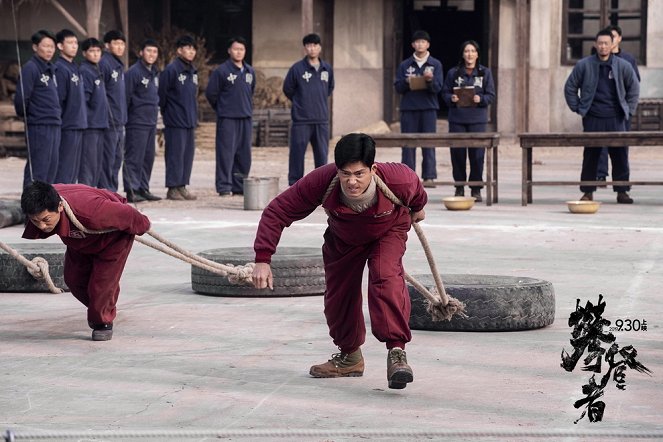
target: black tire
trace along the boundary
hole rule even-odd
[[[426,298],[410,285],[408,287],[412,305],[412,310],[409,322],[411,328],[417,330],[450,331],[514,331],[540,328],[553,323],[555,314],[555,299],[553,286],[550,282],[534,278],[486,275],[442,274],[442,281],[448,294],[464,303],[467,318],[461,318],[455,315],[450,321],[433,321],[430,314],[426,311],[427,305]],[[435,287],[433,275],[411,275],[430,290]]]
[[[6,227],[22,223],[25,219],[20,206],[20,201],[0,200],[0,228]]]
[[[195,292],[207,295],[235,297],[274,297],[297,296],[311,296],[324,294],[325,288],[324,267],[320,248],[288,247],[283,247],[278,249],[272,260],[271,266],[274,277],[274,290],[264,289],[260,290],[251,286],[231,284],[226,277],[215,274],[192,265],[191,275],[192,279],[192,287]],[[199,255],[212,261],[224,264],[243,265],[254,260],[255,255],[252,248],[222,248],[203,251]]]
[[[45,282],[34,278],[27,270],[27,268],[12,256],[0,248],[0,292],[49,292],[48,288]],[[49,265],[49,273],[55,286],[67,290],[64,280],[64,256],[66,248],[63,244],[51,243],[47,243],[35,241],[27,244],[23,243],[19,244],[6,244],[10,247],[16,250],[27,259],[30,260],[38,256],[47,260]]]

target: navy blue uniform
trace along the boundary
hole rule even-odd
[[[442,96],[449,109],[449,132],[453,133],[464,132],[485,132],[488,119],[488,106],[494,102],[495,96],[495,87],[491,71],[486,66],[478,65],[469,74],[464,66],[456,66],[447,73],[443,87]],[[466,162],[469,157],[470,170],[469,181],[483,181],[483,173],[485,148],[459,148],[450,148],[453,178],[455,182],[467,182]],[[451,101],[451,97],[454,93],[453,87],[470,87],[474,86],[474,94],[480,96],[480,102],[474,107],[459,107]],[[479,190],[484,186],[471,186],[471,190]]]
[[[216,149],[216,173],[215,184],[217,192],[224,192],[243,193],[243,179],[248,176],[251,164],[252,99],[255,88],[255,72],[251,66],[245,63],[241,69],[229,59],[223,63],[212,72],[205,94],[207,99],[217,114]]]
[[[328,159],[329,127],[329,115],[328,98],[332,93],[335,85],[333,71],[329,64],[320,59],[318,68],[311,65],[306,56],[290,68],[285,78],[283,86],[283,92],[292,102],[291,116],[292,122],[290,137],[289,164],[288,182],[290,186],[304,175],[304,159],[307,146],[310,141],[314,156],[314,163],[316,168],[326,164]]]
[[[85,60],[81,63],[80,71],[84,87],[85,101],[87,112],[87,127],[84,131],[78,182],[95,188],[99,183],[103,160],[104,146],[104,132],[109,126],[109,109],[103,76],[98,66]]]
[[[198,78],[196,69],[193,65],[178,57],[166,67],[159,77],[159,104],[163,118],[165,141],[165,185],[169,188],[189,185],[195,149],[195,128],[197,124],[197,108]]]
[[[124,156],[123,181],[125,192],[148,190],[155,156],[155,141],[159,102],[158,87],[158,72],[155,65],[149,67],[140,60],[129,68],[125,75],[125,80],[127,104],[127,113],[126,136]]]
[[[420,66],[412,56],[402,62],[397,69],[395,83],[395,89],[401,96],[400,111],[401,133],[436,133],[437,112],[439,108],[438,95],[442,89],[443,77],[443,68],[440,61],[429,55],[427,60]],[[424,147],[422,151],[422,179],[427,180],[437,179],[435,147],[428,148]],[[419,90],[411,90],[407,77],[423,76],[426,71],[432,72],[433,78],[427,85],[427,89]],[[412,170],[416,170],[416,148],[402,148],[402,163],[408,165]]]
[[[601,179],[605,179],[608,175],[609,170],[608,159],[608,149],[604,147],[601,150],[601,154],[599,159],[599,163],[597,171],[597,178]],[[634,56],[621,50],[613,55],[615,55],[629,62],[633,68],[635,72],[638,82],[642,80],[637,66],[637,62]],[[626,131],[630,131],[631,121],[629,117],[625,123],[625,127]]]
[[[125,125],[127,121],[126,94],[124,75],[124,65],[120,59],[105,50],[99,63],[99,67],[104,79],[109,109],[109,124],[104,134],[104,146],[102,167],[98,187],[118,191],[118,177],[122,162],[125,138]]]
[[[55,182],[58,164],[60,138],[61,110],[57,87],[56,66],[35,55],[21,68],[21,74],[15,96],[14,103],[16,114],[26,119],[27,129],[26,133],[29,151],[28,159],[24,171],[23,187],[31,183],[33,179],[51,183]]]
[[[77,182],[80,164],[83,134],[87,126],[87,111],[85,101],[84,87],[79,68],[76,64],[61,57],[55,62],[56,68],[57,87],[62,111],[61,141],[60,139],[58,167],[55,182],[66,184],[73,184]]]

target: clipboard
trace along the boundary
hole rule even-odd
[[[416,91],[417,90],[423,90],[428,89],[428,85],[427,82],[423,76],[410,76],[408,78],[410,90]]]
[[[453,87],[453,93],[459,97],[459,101],[455,103],[457,107],[477,107],[478,104],[473,101],[473,98],[475,94],[475,89],[472,85],[467,87]]]

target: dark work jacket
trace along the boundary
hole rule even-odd
[[[99,63],[99,68],[103,76],[109,108],[109,128],[115,128],[126,125],[127,120],[127,102],[124,75],[124,65],[121,60],[108,52],[104,51],[101,59]]]
[[[22,68],[14,99],[14,103],[16,114],[21,117],[25,116],[28,124],[61,125],[61,108],[57,89],[56,68],[54,64],[45,61],[35,54]]]
[[[216,111],[218,118],[245,118],[252,117],[253,107],[252,102],[252,98],[255,88],[255,83],[256,79],[254,70],[249,64],[243,63],[243,70],[238,67],[229,59],[228,59],[214,70],[211,75],[205,93],[207,99],[210,104]]]
[[[169,64],[159,76],[159,86],[158,90],[159,100],[159,104],[163,118],[165,127],[184,128],[196,128],[198,118],[197,111],[198,81],[197,69],[192,65],[177,57],[174,61]]]
[[[400,111],[407,111],[439,109],[439,104],[438,95],[442,89],[443,79],[443,68],[440,61],[429,55],[427,60],[420,68],[412,56],[402,62],[397,69],[394,85],[397,92],[401,94]],[[428,88],[414,91],[410,89],[408,81],[408,76],[422,76],[426,70],[432,70],[433,74],[433,79],[428,84]]]
[[[85,60],[81,63],[80,70],[83,81],[87,111],[87,123],[89,129],[104,129],[109,127],[108,104],[104,80],[98,66]]]
[[[152,65],[150,70],[140,59],[126,71],[125,79],[127,104],[127,127],[135,127],[156,126],[158,115],[159,96],[158,93],[158,71],[155,65]]]
[[[442,93],[442,97],[449,109],[449,122],[464,124],[469,124],[488,123],[488,117],[487,107],[493,103],[496,95],[494,82],[490,69],[482,65],[478,65],[473,69],[472,73],[468,75],[464,66],[457,66],[449,70],[445,79]],[[480,101],[476,107],[459,107],[451,101],[451,96],[454,94],[453,87],[466,87],[468,86],[474,86],[475,94],[480,97]]]
[[[319,59],[320,65],[317,71],[309,62],[307,56],[290,67],[283,84],[283,92],[292,102],[291,117],[294,124],[320,124],[329,123],[329,117],[328,98],[332,93],[335,85],[332,67],[321,59]]]
[[[58,94],[62,111],[62,130],[70,130],[83,129],[87,128],[87,111],[85,103],[85,98],[84,87],[79,68],[76,64],[68,61],[61,57],[56,60],[55,64],[57,68],[56,73]]]

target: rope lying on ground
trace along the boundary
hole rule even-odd
[[[5,244],[0,241],[0,247],[26,267],[28,272],[37,280],[44,280],[48,287],[50,292],[56,294],[64,293],[64,290],[55,286],[49,273],[48,262],[45,258],[37,256],[30,261],[19,253],[18,251]]]
[[[418,223],[411,223],[422,245],[438,291],[431,292],[422,284],[406,272],[404,276],[407,281],[418,291],[425,297],[428,303],[427,309],[434,321],[449,320],[455,315],[462,317],[468,317],[464,312],[465,306],[462,302],[455,298],[449,296],[446,292],[440,275],[434,260],[430,246],[421,227]],[[374,175],[376,185],[390,201],[399,206],[407,208],[397,196],[393,193],[379,176]],[[339,179],[336,175],[330,183],[322,199],[323,204],[334,188],[338,183]]]

